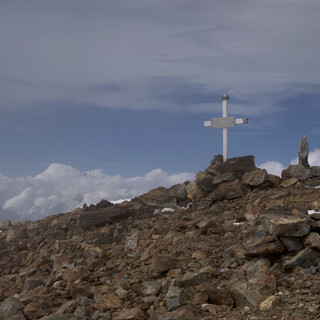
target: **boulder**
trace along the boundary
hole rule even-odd
[[[201,188],[197,183],[198,182],[194,181],[189,184],[188,184],[186,188],[188,196],[188,197],[192,202],[197,203],[205,194]]]
[[[297,165],[291,165],[286,169],[283,170],[281,174],[282,179],[287,180],[293,178],[299,178],[304,180],[308,179],[312,177],[311,168],[303,166],[304,165],[299,164]]]
[[[187,193],[186,188],[187,184],[185,183],[183,184],[177,184],[173,186],[168,189],[171,194],[176,198],[176,202],[177,204],[185,202],[187,199]]]
[[[301,238],[297,237],[281,237],[280,239],[283,244],[289,252],[299,251],[304,249],[304,247],[302,243]]]
[[[219,174],[214,177],[212,183],[215,187],[216,186],[220,184],[225,182],[229,182],[234,181],[237,177],[237,175],[233,172],[224,172],[226,173]]]
[[[9,220],[3,220],[5,221],[0,221],[0,229],[6,229],[12,227],[12,222]]]
[[[259,169],[259,168],[252,171],[244,173],[242,177],[242,182],[246,185],[248,185],[252,187],[255,187],[260,185],[267,181],[268,177],[268,174],[266,170],[264,169]]]
[[[199,187],[204,191],[206,192],[208,191],[212,191],[214,187],[212,183],[213,181],[213,176],[206,172],[200,171],[199,171],[196,176],[196,182]]]
[[[232,172],[238,176],[239,177],[241,177],[244,173],[252,171],[256,169],[256,167],[254,161],[254,156],[250,155],[250,156],[237,157],[228,159],[224,162],[213,161],[211,164],[205,171],[215,176],[224,173],[228,172]]]
[[[312,166],[311,169],[311,173],[313,177],[320,177],[320,166]]]
[[[308,247],[303,250],[298,252],[296,255],[292,256],[284,256],[282,262],[282,266],[284,270],[291,271],[297,266],[302,267],[309,267],[314,266],[316,262],[319,257],[319,253],[311,248]]]
[[[159,187],[150,191],[147,193],[137,197],[132,200],[135,204],[136,206],[137,204],[141,207],[147,207],[149,212],[154,212],[156,209],[161,208],[167,208],[176,207],[177,205],[177,201],[175,196],[172,191],[175,189],[170,190],[163,187]]]
[[[275,235],[281,237],[300,237],[305,235],[310,232],[310,227],[309,222],[307,218],[303,218],[296,215],[284,214],[267,214],[265,215],[261,215],[260,218],[261,223],[264,227],[270,234]]]
[[[212,199],[213,201],[220,200],[228,200],[232,199],[239,198],[245,195],[248,191],[248,190],[239,179],[229,182],[222,183],[208,195],[208,198]]]
[[[268,182],[269,182],[271,186],[276,187],[277,187],[282,183],[282,179],[276,175],[270,174],[268,176]]]
[[[163,255],[157,254],[152,258],[151,265],[151,271],[155,273],[159,273],[160,274],[169,270],[170,269],[174,269],[176,266],[176,259],[171,256],[167,255]]]
[[[274,293],[276,289],[276,280],[274,276],[270,270],[270,261],[266,259],[258,259],[256,258],[243,265],[238,273],[231,279],[230,284],[231,292],[237,306],[248,306],[252,308],[257,309],[264,300]]]
[[[245,247],[246,252],[245,255],[247,257],[262,257],[281,253],[286,250],[285,249],[285,248],[280,241],[276,239],[272,236],[266,236],[262,238],[251,243],[246,244]]]
[[[167,292],[165,297],[166,303],[166,307],[169,312],[178,308],[185,303],[186,298],[186,294],[184,289],[176,286],[170,286]]]
[[[93,227],[102,227],[107,223],[116,222],[127,218],[134,215],[135,211],[131,204],[127,202],[119,205],[114,205],[106,207],[107,208],[83,212],[79,217],[79,227],[86,229]]]
[[[320,251],[320,235],[318,233],[314,232],[310,232],[306,237],[304,240],[304,245],[305,247],[309,247],[315,250]]]
[[[24,306],[18,298],[14,297],[10,297],[1,302],[0,307],[0,320],[5,320],[14,315],[24,308]]]

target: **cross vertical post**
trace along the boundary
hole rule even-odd
[[[227,94],[222,95],[222,118],[213,118],[209,121],[204,121],[204,126],[208,126],[212,128],[222,128],[223,130],[223,161],[226,161],[228,158],[228,129],[229,127],[233,127],[236,125],[243,124],[247,124],[249,119],[245,118],[228,117],[228,102],[229,98]]]
[[[223,161],[226,161],[228,158],[228,127],[224,127],[223,130]],[[223,118],[227,118],[228,116],[228,102],[229,98],[228,95],[224,94],[222,97],[223,109]]]

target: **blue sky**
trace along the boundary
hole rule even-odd
[[[229,95],[229,115],[249,118],[249,124],[229,129],[229,157],[254,154],[257,166],[272,160],[274,168],[287,167],[297,155],[300,139],[306,134],[315,164],[320,164],[319,146],[320,128],[320,43],[319,0],[296,1],[292,0],[196,0],[117,0],[55,0],[51,1],[35,0],[0,0],[0,145],[1,149],[0,170],[2,185],[0,192],[0,218],[15,216],[35,218],[61,211],[65,211],[86,201],[98,201],[99,197],[130,197],[162,184],[166,186],[194,176],[197,171],[205,169],[214,155],[222,153],[222,131],[204,127],[203,122],[213,117],[220,117],[222,112],[221,97],[225,92]],[[55,206],[57,187],[65,194],[71,181],[60,179],[62,172],[72,174],[74,185],[85,176],[90,189],[68,194],[59,206]],[[39,182],[48,171],[54,177],[47,188]],[[144,180],[144,188],[135,189],[129,180],[137,178]],[[123,182],[114,185],[110,181],[116,176]],[[25,212],[17,209],[22,202],[26,207]],[[99,172],[99,183],[91,172]]]

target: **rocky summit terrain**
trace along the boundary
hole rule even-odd
[[[182,183],[167,189],[161,187],[121,204],[113,204],[104,199],[96,205],[85,205],[68,213],[48,217],[42,220],[13,223],[7,220],[0,223],[0,320],[43,319],[47,320],[82,319],[144,320],[245,319],[257,320],[262,319],[320,319],[320,188],[320,171],[318,167],[306,168],[300,165],[285,171],[282,178],[270,174],[256,167],[253,156],[233,158],[223,162],[222,156],[216,156],[206,170],[198,172],[195,181]]]

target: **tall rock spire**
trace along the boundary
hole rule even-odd
[[[309,146],[308,141],[305,135],[301,140],[300,144],[299,153],[299,164],[305,167],[310,167],[309,163],[308,162]]]

